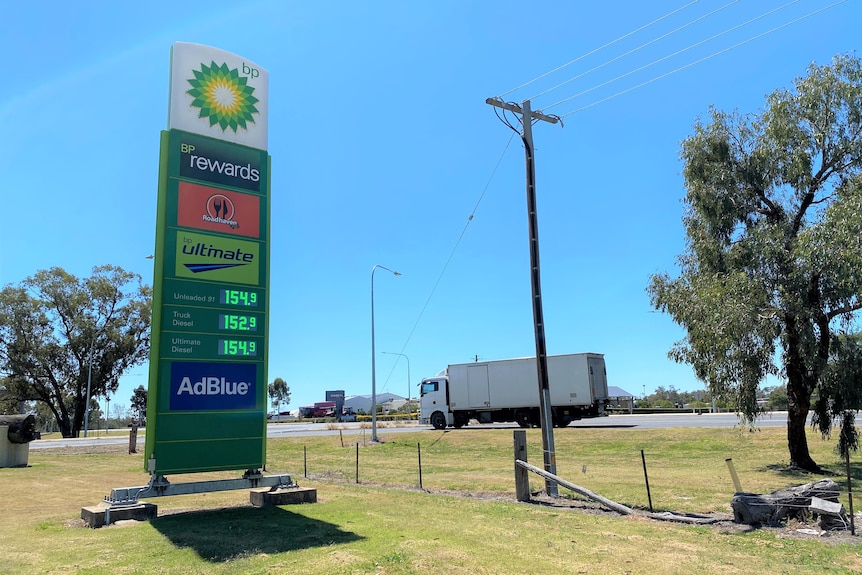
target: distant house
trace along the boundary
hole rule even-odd
[[[619,387],[608,385],[608,394],[609,406],[616,407],[627,408],[631,410],[634,406],[634,402],[635,398],[634,395],[626,391]]]
[[[357,412],[361,411],[367,414],[371,413],[372,396],[369,394],[367,395],[358,395],[345,398],[344,402],[344,406],[353,408]],[[381,393],[376,395],[376,401],[378,405],[384,406],[384,411],[395,410],[406,402],[404,397],[390,393]]]
[[[631,394],[619,387],[608,385],[608,397],[615,398],[633,398],[635,395]]]

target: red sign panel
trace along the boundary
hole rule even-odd
[[[177,224],[181,226],[250,237],[259,238],[260,232],[260,197],[181,181],[178,190],[178,205]]]

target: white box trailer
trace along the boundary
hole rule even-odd
[[[536,357],[448,365],[446,370],[434,377],[423,379],[421,383],[420,422],[432,424],[437,429],[453,426],[459,429],[473,419],[481,423],[502,422],[516,422],[522,427],[538,426],[540,422],[539,411],[540,399]],[[554,426],[563,427],[576,419],[606,415],[604,410],[608,394],[606,369],[603,355],[596,353],[572,354],[547,356],[549,391]]]

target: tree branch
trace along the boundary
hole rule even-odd
[[[800,205],[799,209],[794,217],[792,227],[792,231],[789,239],[797,236],[801,227],[802,221],[807,210],[812,204],[815,198],[815,194],[810,188],[803,198],[802,202]]]
[[[761,207],[756,209],[757,212],[765,216],[770,223],[777,223],[779,220],[782,212],[778,207],[765,193],[761,188],[755,186],[754,190],[755,194],[761,203],[765,205],[765,208]]]
[[[850,313],[862,309],[862,303],[855,303],[840,307],[828,312],[825,314],[828,320],[830,321],[836,317]]]
[[[815,274],[810,278],[809,285],[808,303],[811,309],[815,310],[814,314],[819,333],[817,344],[818,351],[815,362],[811,370],[811,379],[818,381],[828,362],[831,340],[831,333],[829,325],[829,318],[827,314],[821,310],[820,274]]]
[[[825,203],[834,198],[838,194],[830,194],[826,196],[825,196],[819,200],[814,201],[811,203],[815,205],[818,204]]]

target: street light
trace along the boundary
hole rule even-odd
[[[86,438],[88,435],[89,413],[90,409],[90,397],[91,389],[92,367],[93,343],[92,340],[89,352],[88,371],[87,389],[85,409],[84,426],[84,437]]]
[[[408,419],[410,416],[410,384],[411,380],[410,375],[410,366],[409,357],[403,353],[387,352],[381,352],[385,354],[403,356],[407,361],[407,369],[408,393],[406,398],[407,402],[407,410]]]
[[[376,375],[375,352],[374,317],[374,273],[378,267],[398,276],[402,275],[398,272],[392,270],[380,265],[374,265],[371,274],[371,343],[372,347],[371,351],[372,361],[372,403],[371,407],[372,411],[372,442],[377,442],[377,429],[376,425],[377,421],[376,411]]]
[[[97,339],[101,336],[103,331],[107,328],[107,324],[97,331],[97,333],[91,339],[90,344],[88,364],[87,397],[86,395],[84,425],[84,437],[88,437],[88,430],[90,406],[92,372],[93,350]]]

